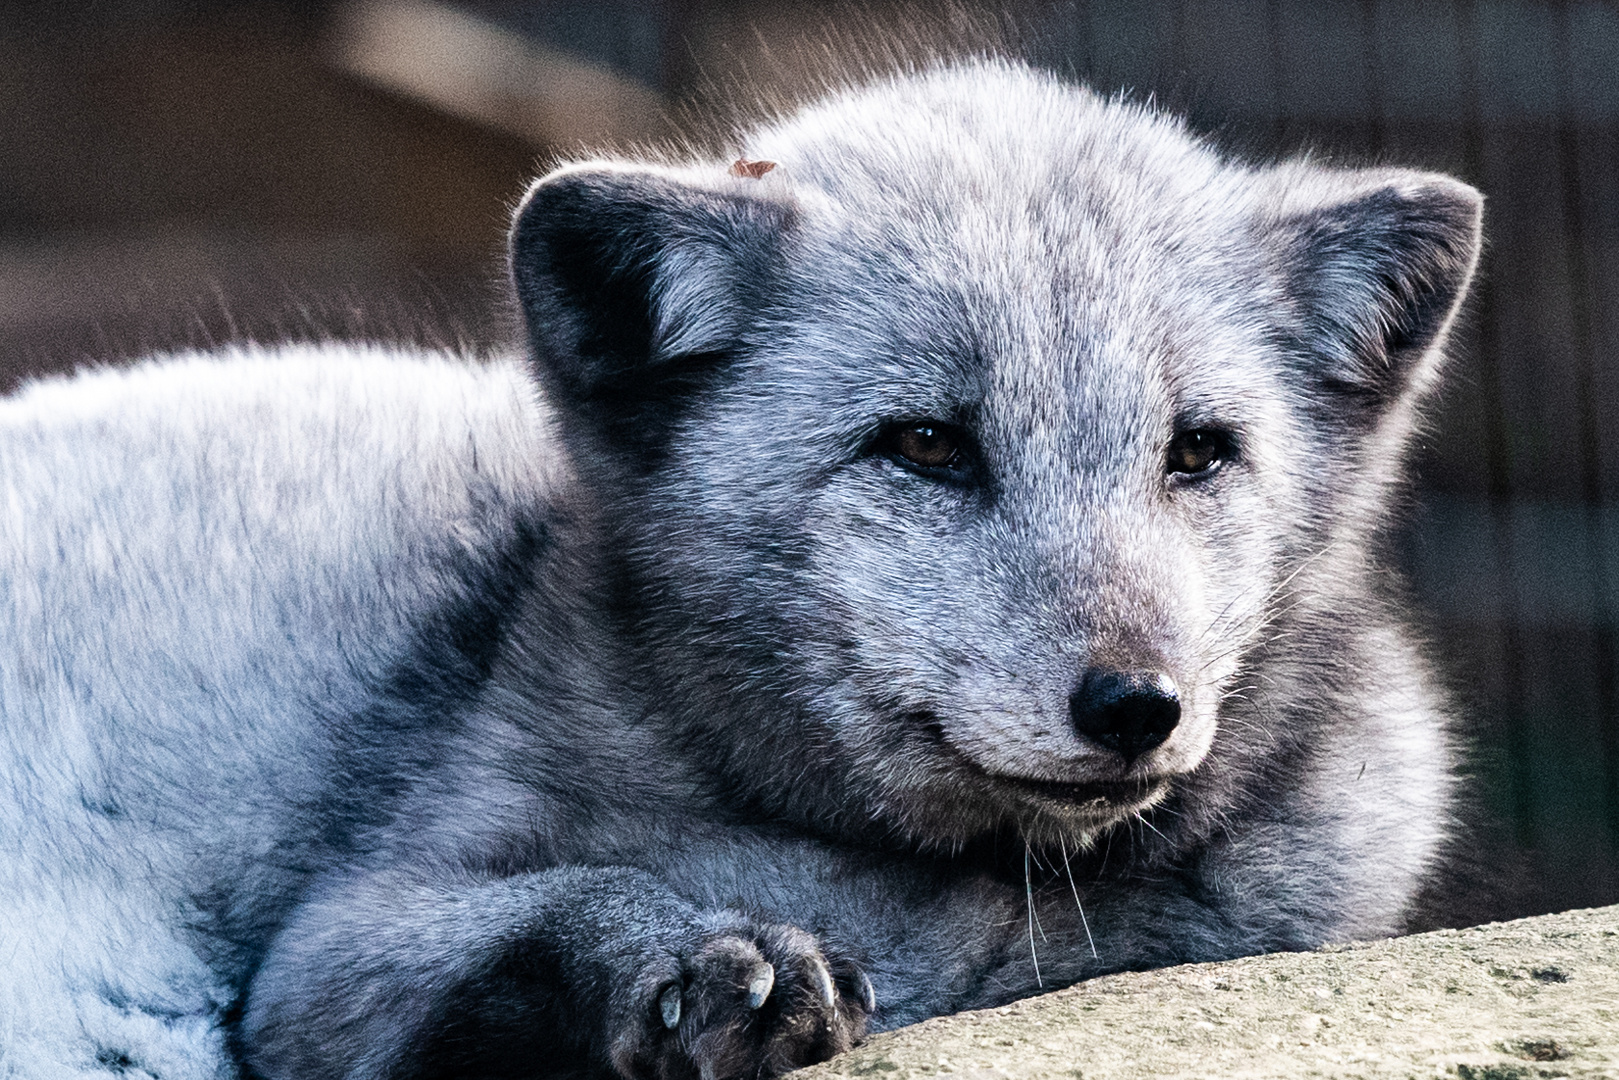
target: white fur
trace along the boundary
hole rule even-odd
[[[533,499],[559,480],[532,385],[516,363],[369,348],[304,346],[180,356],[31,386],[0,404],[0,639],[33,646],[6,649],[0,677],[0,859],[0,1076],[45,1080],[95,1073],[97,1046],[130,1047],[163,1080],[228,1076],[214,1024],[229,995],[182,927],[191,920],[190,897],[212,867],[245,860],[244,838],[275,835],[252,821],[306,782],[322,739],[286,727],[304,721],[311,694],[333,714],[395,659],[416,613],[435,598],[434,553],[483,540],[472,496],[490,488],[513,500]]]

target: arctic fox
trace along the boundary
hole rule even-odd
[[[1447,831],[1454,767],[1444,711],[1375,554],[1404,453],[1479,250],[1480,196],[1443,175],[1232,162],[1167,118],[1009,63],[983,60],[853,87],[739,138],[732,160],[571,163],[536,182],[515,216],[509,258],[529,337],[524,358],[486,360],[352,347],[239,348],[39,383],[0,405],[0,1071],[31,1080],[599,1075],[716,1080],[770,1075],[841,1052],[868,1031],[1009,1000],[1101,973],[1394,933]]]

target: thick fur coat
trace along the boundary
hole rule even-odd
[[[725,161],[575,163],[537,181],[516,215],[510,254],[529,355],[491,362],[340,346],[225,350],[33,385],[0,406],[0,1076],[45,1080],[118,1075],[176,1080],[572,1075],[749,1078],[827,1057],[871,1030],[1012,999],[1104,972],[1395,933],[1448,830],[1454,768],[1443,708],[1376,555],[1409,440],[1478,253],[1480,198],[1462,183],[1425,173],[1231,162],[1168,119],[1011,65],[983,61],[854,88],[740,138],[738,153],[776,166],[733,176]]]

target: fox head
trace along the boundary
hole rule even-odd
[[[1247,712],[1279,632],[1308,580],[1318,603],[1309,633],[1331,634],[1334,589],[1360,579],[1479,249],[1481,197],[1462,183],[1431,173],[1232,163],[1169,119],[1012,65],[984,61],[851,91],[746,135],[738,152],[775,168],[594,162],[560,167],[530,189],[512,229],[512,264],[540,384],[558,409],[565,443],[611,519],[612,559],[632,596],[626,616],[653,669],[672,673],[661,708],[688,752],[752,807],[839,830],[867,826],[921,844],[954,845],[1006,828],[1080,842],[1216,777],[1220,764],[1284,753],[1297,725]]]

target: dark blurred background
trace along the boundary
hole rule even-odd
[[[689,135],[710,138],[727,101],[796,98],[853,51],[907,50],[909,42],[1008,39],[1015,51],[1108,90],[1155,97],[1227,146],[1258,157],[1307,151],[1345,162],[1390,161],[1452,171],[1487,192],[1489,246],[1478,293],[1456,345],[1453,378],[1421,456],[1418,501],[1399,548],[1475,741],[1472,860],[1434,902],[1435,919],[1454,922],[1619,901],[1619,190],[1619,0],[1089,0],[933,7],[871,0],[849,9],[792,0],[239,0],[5,0],[0,5],[0,393],[25,377],[148,352],[250,338],[359,337],[498,349],[511,338],[500,263],[505,218],[527,179],[561,153]]]

